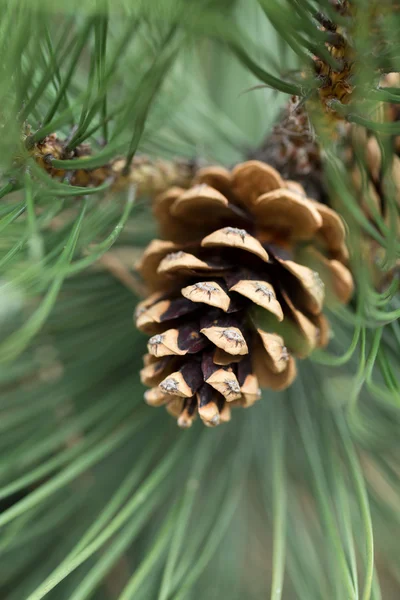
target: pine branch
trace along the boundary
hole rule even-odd
[[[1,445],[3,460],[0,469],[2,596],[10,600],[47,598],[89,599],[256,598],[315,600],[322,598],[384,599],[398,596],[398,519],[399,345],[398,254],[396,177],[387,175],[398,153],[398,85],[382,86],[382,74],[399,69],[397,2],[349,4],[307,0],[258,2],[199,1],[50,3],[42,2],[5,2],[0,26],[1,70],[0,156],[3,179],[0,192],[1,344]],[[308,171],[302,175],[346,220],[357,294],[349,307],[330,312],[333,335],[328,348],[301,362],[299,376],[288,392],[267,392],[255,408],[234,412],[230,425],[218,430],[178,432],[173,419],[145,405],[138,374],[146,342],[132,326],[132,313],[142,288],[132,263],[156,234],[148,197],[174,184],[187,187],[202,162],[231,166],[256,152],[260,142],[280,170],[305,166],[297,154],[290,164],[274,150],[282,147],[282,136],[292,150],[307,141]],[[277,112],[291,94],[297,95],[294,121],[304,109],[306,130],[296,137]],[[371,135],[378,145],[381,170],[376,178],[364,152]],[[355,125],[369,137],[350,145],[341,128],[354,130]],[[117,589],[108,585],[122,559],[124,566]],[[365,191],[373,180],[381,205]],[[361,188],[354,185],[354,169],[358,169]],[[372,268],[365,256],[377,256]],[[351,147],[351,162],[342,152]]]

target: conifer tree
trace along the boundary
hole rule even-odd
[[[396,600],[399,596],[400,409],[399,244],[400,214],[400,20],[398,0],[92,0],[64,3],[57,0],[3,0],[0,36],[2,54],[0,82],[0,310],[1,460],[0,469],[0,596],[6,600],[194,600],[230,598],[285,600]]]

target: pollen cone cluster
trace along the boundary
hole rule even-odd
[[[378,229],[389,225],[391,220],[393,226],[393,216],[400,206],[400,158],[396,151],[395,144],[399,142],[400,138],[391,140],[386,145],[386,151],[377,138],[362,128],[355,128],[352,132],[353,143],[355,143],[357,155],[354,151],[354,146],[350,153],[352,161],[351,170],[351,176],[355,189],[359,196],[360,203],[365,214]],[[397,215],[398,224],[397,229],[399,230],[400,219]],[[392,203],[394,212],[389,211]]]
[[[308,198],[299,184],[283,180],[275,169],[260,161],[247,161],[229,171],[218,166],[200,169],[189,189],[173,187],[157,197],[154,204],[154,213],[158,221],[163,240],[153,240],[147,248],[138,267],[152,294],[137,306],[135,318],[138,329],[151,335],[141,374],[142,382],[151,388],[145,395],[147,403],[154,406],[165,405],[181,427],[189,427],[197,414],[208,427],[230,420],[231,406],[250,406],[261,397],[260,387],[282,390],[292,383],[296,375],[296,358],[305,358],[317,347],[327,344],[330,329],[322,312],[324,303],[348,302],[354,285],[346,265],[347,253],[343,223],[333,210]]]
[[[365,215],[373,226],[384,238],[390,230],[397,240],[400,234],[400,136],[381,135],[380,137],[360,126],[349,126],[347,136],[344,140],[344,154],[350,174],[354,192]],[[387,283],[395,272],[396,267],[385,274],[376,265],[381,262],[384,251],[376,240],[365,234],[364,239],[372,274],[378,287]],[[376,115],[379,120],[388,123],[400,120],[400,113],[397,105],[389,104],[383,104],[376,110]],[[384,77],[380,83],[381,87],[400,87],[400,73],[390,73]]]

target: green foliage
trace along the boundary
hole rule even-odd
[[[398,278],[383,291],[375,292],[359,242],[366,232],[384,248],[380,270],[388,272],[400,255],[393,219],[373,227],[359,207],[335,140],[321,132],[327,185],[348,226],[357,293],[351,307],[330,314],[334,335],[327,352],[317,351],[310,361],[302,361],[299,377],[287,393],[268,393],[252,410],[236,412],[229,426],[203,431],[199,426],[182,433],[164,411],[146,407],[138,377],[145,340],[132,326],[132,314],[141,288],[132,264],[155,233],[147,198],[137,197],[134,188],[115,193],[108,182],[97,188],[78,188],[52,178],[34,162],[30,153],[34,143],[53,132],[68,140],[70,150],[85,142],[94,149],[91,158],[52,162],[53,168],[102,167],[119,155],[131,162],[136,152],[169,159],[180,157],[232,165],[259,145],[271,129],[289,92],[307,99],[316,94],[317,82],[310,76],[311,52],[328,60],[325,33],[317,30],[313,15],[317,9],[336,18],[330,3],[304,0],[215,2],[202,0],[47,2],[3,1],[0,28],[1,62],[0,162],[3,176],[0,209],[1,431],[0,502],[1,597],[10,600],[95,600],[237,598],[390,600],[398,597],[399,453],[400,398],[398,357],[400,344]],[[398,70],[397,15],[384,20],[388,46],[379,54],[368,44],[361,1],[359,24],[354,36],[359,53],[359,97],[351,107],[337,106],[352,121],[376,130],[383,145],[397,125],[377,123],[372,117],[378,101],[398,102],[399,90],[378,88],[376,69]],[[393,189],[388,186],[387,201],[393,217],[398,216]]]

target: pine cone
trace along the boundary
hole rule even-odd
[[[305,358],[318,346],[324,346],[328,342],[329,328],[322,311],[324,300],[347,302],[352,294],[353,285],[350,273],[344,264],[347,259],[344,225],[338,215],[326,206],[305,197],[304,189],[297,183],[283,180],[275,169],[259,161],[248,161],[235,167],[231,172],[218,166],[200,169],[189,191],[173,187],[155,199],[154,212],[165,240],[153,240],[147,248],[138,268],[153,293],[136,308],[136,324],[139,329],[151,335],[141,374],[142,382],[152,388],[144,395],[149,405],[164,405],[177,418],[180,426],[188,428],[197,412],[206,425],[213,426],[230,419],[230,406],[250,406],[261,397],[260,386],[278,390],[288,387],[296,376],[295,357]]]
[[[177,160],[173,161],[152,158],[138,155],[134,157],[129,169],[125,172],[126,162],[124,158],[116,158],[101,167],[93,169],[87,169],[79,168],[75,170],[66,171],[52,167],[52,159],[66,160],[90,158],[92,154],[92,149],[89,143],[81,144],[72,150],[67,150],[67,140],[60,140],[56,133],[47,136],[41,141],[32,146],[30,153],[38,165],[52,177],[60,180],[67,178],[72,186],[87,187],[94,187],[99,186],[109,179],[113,182],[113,190],[125,189],[130,185],[134,185],[138,195],[154,195],[172,185],[188,186],[193,176],[194,166],[192,161]],[[23,138],[26,142],[27,133]]]

